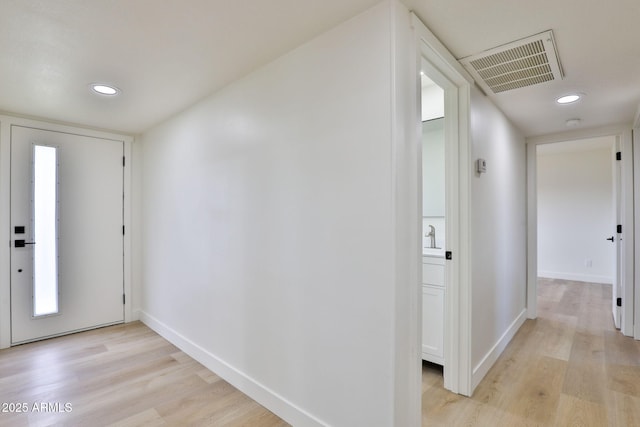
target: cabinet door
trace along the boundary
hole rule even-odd
[[[443,364],[444,362],[443,340],[444,332],[444,288],[423,285],[422,318],[422,349],[423,359],[434,363]]]
[[[445,267],[442,260],[439,259],[440,263],[432,262],[436,260],[435,258],[429,258],[429,261],[427,261],[427,257],[424,257],[422,267],[422,283],[426,285],[430,285],[444,287],[445,285]]]

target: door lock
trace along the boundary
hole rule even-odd
[[[24,247],[27,245],[35,245],[35,242],[27,242],[24,240],[15,240],[15,247],[18,248]]]

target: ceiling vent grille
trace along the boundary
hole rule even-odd
[[[564,76],[557,52],[552,31],[551,30],[473,55],[460,60],[461,64],[469,71],[481,87],[486,91],[497,93],[538,84],[555,80],[561,80]]]

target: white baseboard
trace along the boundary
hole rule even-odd
[[[516,318],[497,342],[477,366],[473,369],[472,378],[472,393],[477,386],[494,364],[519,329],[524,323],[527,317],[527,311],[525,308]]]
[[[150,328],[194,359],[219,376],[290,424],[297,426],[327,426],[327,424],[316,418],[260,383],[203,348],[174,330],[156,318],[141,310],[138,316],[140,320]]]
[[[538,277],[554,279],[558,279],[591,283],[608,284],[612,284],[614,279],[610,276],[594,275],[590,275],[571,273],[556,272],[546,271],[538,271]]]

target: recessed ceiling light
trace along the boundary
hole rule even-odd
[[[100,83],[96,83],[91,85],[92,90],[102,95],[106,95],[111,96],[116,95],[120,92],[118,88],[108,85]]]
[[[571,94],[560,97],[555,101],[560,104],[565,104],[572,103],[578,101],[581,97],[581,95],[577,94]]]

